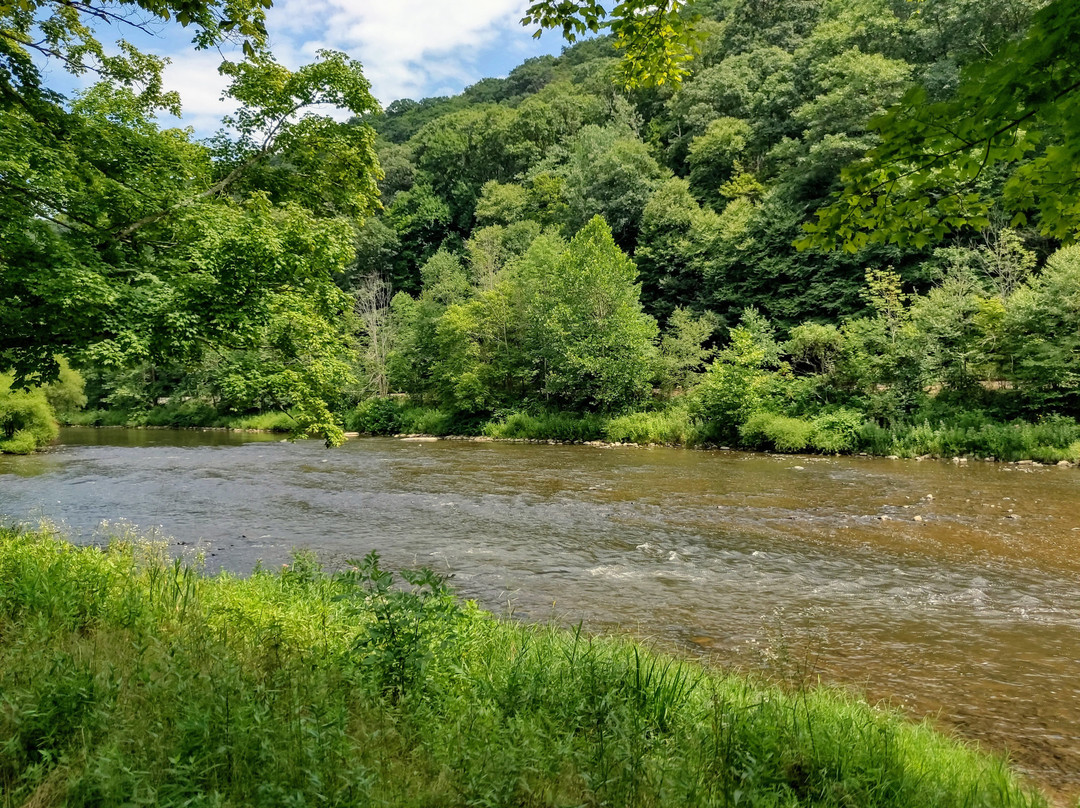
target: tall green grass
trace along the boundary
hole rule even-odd
[[[649,651],[628,641],[496,620],[452,596],[441,579],[428,572],[411,573],[400,583],[370,555],[345,572],[328,576],[309,554],[278,571],[259,570],[247,578],[202,575],[195,566],[169,559],[160,545],[118,539],[105,550],[73,547],[51,531],[0,530],[0,805],[329,806],[889,806],[1046,806],[1042,795],[1023,789],[1002,762],[834,690],[787,691]]]
[[[534,414],[523,412],[515,412],[487,422],[483,428],[484,434],[495,438],[512,439],[572,441],[591,441],[603,439],[606,420],[599,415],[584,415],[573,413],[547,412]]]
[[[67,426],[115,426],[132,427],[219,428],[241,430],[254,430],[284,433],[292,432],[296,427],[296,420],[287,412],[278,411],[246,415],[223,415],[206,402],[190,401],[160,405],[145,411],[102,410],[88,410],[65,413],[60,419]]]

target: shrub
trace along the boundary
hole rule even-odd
[[[654,443],[680,445],[692,445],[696,442],[697,432],[691,423],[686,410],[673,408],[662,412],[638,412],[612,418],[604,425],[604,435],[607,440],[613,442],[628,442],[644,444]]]
[[[395,401],[388,398],[372,398],[360,403],[349,415],[346,420],[347,429],[353,431],[375,435],[389,435],[396,434],[402,431],[402,407]]]
[[[72,368],[64,358],[57,358],[60,367],[58,378],[44,387],[44,393],[49,404],[55,413],[68,413],[80,410],[87,404],[87,397],[84,392],[85,381],[80,373]]]
[[[806,448],[814,431],[814,427],[812,423],[803,419],[789,417],[772,413],[760,412],[751,416],[740,428],[740,434],[745,444],[757,448],[773,448],[781,452],[797,452]]]
[[[241,430],[257,430],[282,433],[292,432],[297,427],[297,421],[290,413],[278,411],[230,418],[225,421],[225,425],[230,429]]]
[[[11,390],[11,376],[0,376],[0,453],[28,454],[52,442],[59,434],[57,422],[42,390]]]
[[[810,443],[813,448],[821,452],[832,453],[851,452],[858,443],[860,429],[866,417],[859,411],[848,409],[839,409],[832,412],[823,414],[813,419]]]
[[[453,434],[454,417],[452,413],[439,409],[411,407],[401,410],[401,431],[405,433],[416,433],[442,436]]]
[[[194,399],[184,401],[171,401],[165,404],[153,408],[145,413],[139,420],[147,426],[166,426],[187,428],[215,426],[220,419],[219,413],[212,405],[205,401]]]
[[[580,415],[564,413],[548,413],[532,414],[520,412],[513,412],[500,419],[490,421],[482,427],[484,434],[497,438],[512,439],[575,441],[599,440],[604,437],[604,419],[594,415]]]
[[[743,424],[762,405],[762,390],[769,376],[761,368],[765,353],[755,344],[753,334],[741,326],[732,330],[732,344],[709,366],[691,399],[692,414],[703,427],[703,433],[714,439],[723,439],[735,435]]]
[[[871,454],[883,456],[899,452],[895,451],[895,441],[893,432],[872,421],[866,421],[858,430],[856,446]]]

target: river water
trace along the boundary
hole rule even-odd
[[[927,715],[986,747],[1009,753],[1015,765],[1063,800],[1080,794],[1080,470],[1050,467],[790,456],[678,450],[360,438],[332,451],[313,440],[291,444],[263,435],[199,432],[67,429],[56,448],[30,457],[0,457],[0,514],[20,520],[51,519],[82,540],[93,540],[103,520],[126,520],[169,537],[178,547],[203,549],[209,566],[248,572],[257,560],[280,565],[294,546],[313,549],[334,564],[378,549],[388,567],[423,565],[454,574],[458,590],[490,608],[534,620],[554,619],[598,630],[622,630],[729,665],[848,685],[918,716]]]

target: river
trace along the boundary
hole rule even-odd
[[[532,620],[556,620],[598,630],[622,630],[726,665],[848,685],[918,716],[927,715],[986,747],[1009,753],[1015,765],[1062,800],[1080,793],[1080,469],[974,463],[969,464],[652,449],[358,438],[333,451],[314,441],[287,443],[265,435],[186,431],[65,429],[58,447],[31,457],[0,457],[0,514],[19,520],[50,519],[82,541],[93,541],[103,520],[125,520],[168,537],[182,550],[200,548],[209,567],[248,572],[257,560],[280,565],[294,546],[316,550],[332,564],[378,549],[388,567],[423,565],[452,574],[459,591],[490,608]]]

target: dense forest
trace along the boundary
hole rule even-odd
[[[88,90],[74,101],[82,139],[38,143],[39,162],[55,172],[48,184],[77,218],[6,225],[5,261],[33,267],[34,281],[5,276],[5,296],[49,309],[79,294],[89,299],[81,340],[41,340],[40,365],[62,353],[75,369],[43,392],[1,392],[0,407],[46,407],[46,393],[75,423],[284,424],[337,441],[344,430],[743,446],[771,450],[1080,459],[1080,249],[1034,198],[1026,203],[1010,191],[1026,169],[1062,149],[1062,128],[1021,150],[1007,166],[988,160],[962,180],[989,205],[909,238],[849,238],[846,250],[827,249],[808,234],[851,176],[845,169],[882,142],[878,120],[917,92],[926,105],[946,102],[1027,35],[1043,4],[1029,0],[788,0],[709,0],[693,4],[700,44],[681,83],[626,87],[613,37],[596,36],[474,84],[458,96],[396,101],[379,111],[355,65],[340,54],[274,83],[286,70],[269,61],[233,68],[233,97],[245,105],[230,123],[241,135],[200,144],[153,121],[167,94],[150,101],[129,88]],[[59,169],[57,155],[108,162],[120,148],[140,155],[100,208],[71,204],[74,168]],[[44,238],[64,242],[65,261],[81,261],[90,282],[76,290],[53,283],[39,246]],[[315,116],[290,118],[296,107],[330,99],[356,114],[346,125]],[[81,246],[95,228],[121,234],[114,252],[87,257]],[[134,280],[97,290],[94,263],[105,260]],[[29,429],[9,419],[3,448],[30,447]],[[51,327],[49,317],[23,311],[23,329]],[[267,289],[252,280],[270,271],[281,281]]]

